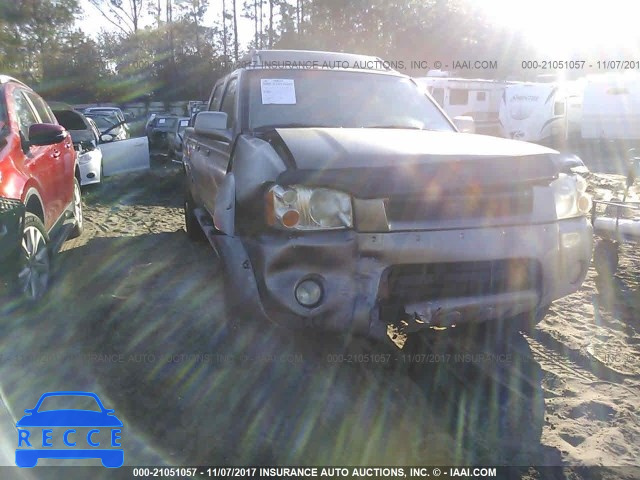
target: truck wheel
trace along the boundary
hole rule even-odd
[[[83,209],[82,202],[81,189],[79,181],[75,177],[74,181],[73,204],[73,212],[75,221],[75,225],[69,237],[69,239],[77,238],[82,234],[84,225],[83,218]]]
[[[187,190],[185,194],[184,209],[185,226],[187,235],[190,240],[199,242],[205,240],[204,234],[194,212],[194,204],[191,195]]]
[[[537,309],[519,315],[507,321],[510,323],[506,326],[513,334],[519,331],[530,336],[533,333],[536,327],[544,318],[549,311],[550,305],[546,305]]]
[[[614,275],[617,269],[619,259],[618,252],[618,247],[617,243],[607,239],[603,239],[598,242],[595,247],[593,260],[595,269],[598,274],[605,277],[609,277]]]
[[[34,214],[26,212],[22,240],[16,274],[16,293],[21,301],[35,301],[41,298],[48,291],[51,275],[51,253],[49,247],[49,238],[41,220]]]

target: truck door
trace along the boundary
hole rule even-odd
[[[205,199],[209,194],[210,187],[207,183],[208,158],[210,154],[211,147],[208,144],[207,139],[192,132],[185,140],[183,161],[184,163],[187,182],[191,184],[189,188],[193,196],[196,203],[201,206],[205,205]],[[215,85],[208,107],[208,111],[220,111],[220,103],[225,84],[223,79]],[[206,154],[208,148],[209,155]]]
[[[209,213],[213,216],[215,205],[215,200],[219,186],[222,182],[226,174],[230,159],[231,150],[233,142],[227,142],[208,138],[206,139],[198,139],[201,143],[199,154],[202,164],[202,175],[199,175],[200,179],[206,183],[203,189],[198,188],[203,195],[203,205]],[[225,112],[228,118],[227,128],[235,130],[237,114],[237,91],[238,77],[233,77],[228,80],[221,102],[220,111]]]

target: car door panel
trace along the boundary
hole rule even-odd
[[[60,143],[50,146],[50,155],[56,164],[53,176],[48,179],[54,183],[54,188],[57,192],[57,197],[60,203],[56,206],[57,210],[54,215],[54,221],[62,215],[63,211],[73,201],[74,175],[75,162],[76,156],[70,135]],[[24,94],[37,114],[41,123],[45,123],[58,124],[57,119],[45,101],[34,92],[25,91]]]
[[[59,192],[58,167],[54,149],[58,145],[49,145],[47,146],[32,146],[27,149],[24,158],[24,168],[26,173],[37,187],[43,203],[45,228],[49,231],[62,212],[63,208],[63,201]],[[12,91],[12,96],[18,129],[24,139],[28,140],[29,127],[40,121],[31,103],[24,94],[24,89],[16,88]]]
[[[218,193],[218,189],[225,177],[227,170],[231,148],[231,144],[225,142],[213,140],[203,142],[200,152],[203,164],[202,177],[208,187],[204,205],[208,212],[213,216],[215,208],[215,201]]]
[[[100,147],[103,157],[103,174],[105,177],[123,173],[144,170],[150,168],[149,148],[147,137],[137,137],[130,139],[101,144]]]

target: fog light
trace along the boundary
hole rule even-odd
[[[296,286],[295,291],[296,300],[304,307],[314,307],[320,302],[322,295],[322,288],[318,281],[311,279],[307,279],[302,281]]]

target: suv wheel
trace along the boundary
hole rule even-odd
[[[42,297],[48,289],[51,275],[51,253],[48,245],[49,239],[44,226],[39,218],[28,211],[25,215],[25,223],[22,236],[17,275],[17,292],[23,300],[35,301]]]
[[[73,211],[75,222],[74,228],[71,233],[69,238],[71,239],[79,237],[83,231],[83,210],[82,203],[81,188],[79,183],[77,179],[74,179],[73,207]]]

